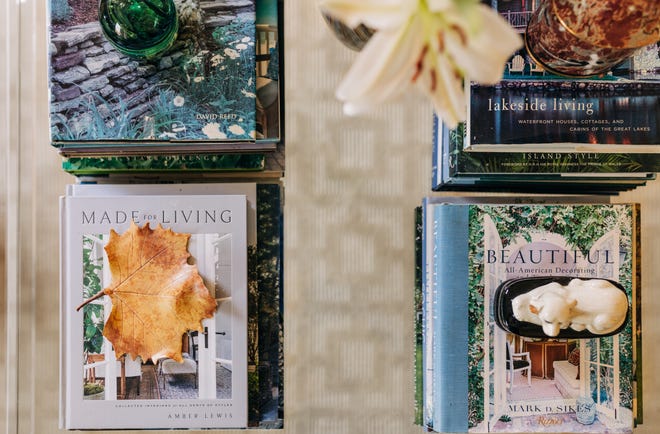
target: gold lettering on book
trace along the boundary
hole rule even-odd
[[[543,426],[561,425],[563,422],[562,418],[557,417],[539,416],[538,419],[538,423]]]

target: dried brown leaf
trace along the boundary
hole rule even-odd
[[[196,266],[188,263],[189,253],[186,247],[191,234],[177,233],[159,226],[153,230],[146,223],[141,229],[133,222],[129,229],[120,236],[112,229],[106,249],[112,278],[110,285],[101,292],[111,298],[112,310],[102,333],[113,345],[118,358],[125,354],[133,358],[140,356],[143,360],[167,357],[182,362],[182,335],[189,330],[203,331],[201,320],[212,317],[216,308],[216,302],[204,284]]]

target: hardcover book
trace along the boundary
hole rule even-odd
[[[495,190],[565,192],[572,191],[614,193],[644,185],[647,181],[655,178],[654,172],[660,170],[660,154],[645,154],[581,152],[570,153],[549,151],[539,152],[468,152],[464,150],[465,129],[463,123],[453,130],[448,128],[434,116],[433,159],[432,186],[433,190],[467,190],[472,189]]]
[[[49,70],[51,142],[65,155],[87,154],[104,155],[146,155],[164,153],[185,153],[253,152],[274,149],[273,144],[256,142],[256,49],[255,0],[225,1],[170,0],[121,2],[110,0],[93,3],[83,0],[50,0],[50,37]],[[134,35],[160,34],[160,27],[168,25],[170,43],[154,55],[139,49],[146,39]]]
[[[637,205],[585,204],[458,204],[438,198],[425,200],[422,233],[423,265],[423,425],[437,432],[601,432],[631,433],[635,423],[641,423],[641,366],[641,347],[639,243],[639,210]]]
[[[282,126],[281,115],[282,111],[280,94],[282,94],[283,74],[281,58],[282,46],[282,41],[280,29],[280,13],[279,9],[283,4],[281,0],[257,0],[256,15],[256,107],[257,120],[256,125],[258,139],[273,142],[279,142],[281,135],[280,130]]]
[[[603,76],[576,79],[558,76],[546,71],[536,63],[525,47],[512,56],[506,66],[503,81],[493,86],[482,86],[473,83],[469,88],[469,104],[465,148],[471,151],[514,152],[582,152],[657,153],[660,142],[660,68],[659,47],[655,43],[637,51],[634,55]],[[534,3],[521,1],[498,2],[484,1],[493,6],[516,29],[524,34],[527,22],[533,15]]]
[[[77,176],[84,175],[139,174],[144,173],[176,173],[181,172],[192,173],[251,171],[259,171],[264,169],[265,159],[263,154],[238,154],[233,154],[163,155],[126,156],[84,157],[74,157],[64,158],[62,162],[62,168],[67,172]]]
[[[414,212],[415,220],[415,229],[414,233],[415,247],[415,266],[414,289],[415,331],[415,355],[414,360],[415,382],[415,413],[414,420],[416,425],[423,425],[424,405],[424,383],[423,378],[425,357],[423,355],[424,345],[424,320],[423,322],[425,308],[424,304],[424,293],[422,287],[423,274],[422,257],[422,207],[417,207]]]
[[[175,407],[187,410],[190,416],[201,420],[187,425],[178,425],[163,418],[153,423],[149,427],[173,428],[178,427],[238,427],[281,428],[283,419],[282,354],[281,329],[281,214],[279,185],[271,184],[233,184],[132,185],[69,185],[64,204],[71,200],[86,203],[90,200],[112,202],[120,198],[122,204],[131,202],[144,203],[154,200],[167,199],[163,203],[187,203],[191,199],[220,206],[222,198],[237,195],[246,196],[242,208],[247,212],[243,222],[247,230],[243,254],[247,259],[245,324],[232,327],[232,334],[227,333],[227,324],[232,324],[236,317],[233,310],[233,295],[227,295],[228,274],[231,270],[228,252],[219,252],[217,243],[207,248],[205,258],[223,253],[223,266],[216,263],[211,273],[217,276],[222,271],[220,283],[212,281],[200,265],[199,258],[190,250],[207,286],[212,289],[215,282],[215,294],[221,301],[215,314],[217,332],[214,344],[207,329],[206,334],[190,331],[183,337],[184,349],[187,345],[189,357],[196,365],[186,359],[181,366],[170,362],[160,367],[163,362],[157,363],[151,368],[152,362],[133,363],[133,373],[141,373],[136,378],[127,376],[125,392],[118,386],[116,397],[110,392],[117,383],[121,383],[119,373],[114,383],[111,376],[101,375],[94,364],[94,355],[84,360],[83,371],[95,373],[94,377],[84,376],[85,389],[100,384],[105,391],[104,397],[115,404],[123,402],[144,408],[159,407]],[[225,409],[232,408],[245,416],[241,423],[230,420],[214,420],[195,410],[212,409],[216,401]],[[81,408],[72,402],[71,389],[62,397],[61,414],[63,425],[70,426],[69,412],[78,412]],[[121,422],[123,428],[136,428],[144,426],[129,418]],[[191,224],[195,213],[183,212],[178,220],[181,225],[188,219]],[[244,344],[238,343],[238,351],[227,343],[242,335],[246,338]],[[207,345],[216,347],[210,362],[204,358],[208,352]],[[71,382],[67,371],[62,371],[63,386]],[[156,382],[144,382],[154,368]],[[105,426],[91,421],[87,428],[99,428]],[[227,381],[235,378],[238,383],[227,389]],[[96,337],[97,344],[104,345],[107,340]],[[207,399],[201,393],[213,395],[206,408]],[[215,373],[215,385],[209,378]],[[61,316],[66,323],[67,311]],[[232,240],[232,248],[240,244]],[[70,341],[68,332],[63,339]],[[153,418],[159,419],[158,413],[154,413]]]

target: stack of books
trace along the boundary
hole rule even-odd
[[[660,171],[660,128],[660,63],[657,44],[642,50],[604,77],[574,79],[557,76],[543,70],[523,50],[512,57],[505,70],[504,80],[494,86],[468,85],[469,105],[467,121],[454,129],[448,129],[436,118],[434,124],[434,148],[433,189],[437,191],[462,190],[495,191],[613,193],[641,186],[655,178],[655,172]]]
[[[141,58],[124,54],[111,44],[101,25],[97,6],[78,0],[65,1],[51,0],[49,69],[50,89],[50,123],[51,141],[63,157],[63,169],[75,175],[105,175],[132,173],[175,173],[180,171],[206,173],[269,171],[274,178],[283,171],[281,89],[283,89],[282,50],[277,0],[205,1],[177,1],[178,33],[171,47],[156,57]],[[146,11],[172,0],[155,3],[134,1],[134,9]],[[137,31],[125,23],[115,24],[117,35]],[[136,28],[141,24],[134,16],[134,24]],[[118,22],[125,17],[117,12]]]
[[[282,312],[281,251],[282,218],[281,189],[276,184],[224,183],[220,184],[151,184],[147,185],[85,184],[70,185],[61,201],[62,243],[62,293],[61,314],[62,346],[60,418],[62,427],[67,429],[208,428],[282,427],[281,403],[283,388],[281,325]],[[157,319],[145,327],[155,306],[173,294],[160,292],[159,284],[140,286],[141,275],[149,281],[160,282],[160,275],[154,275],[150,269],[163,253],[148,256],[145,242],[135,237],[134,248],[129,246],[124,268],[129,269],[132,261],[140,261],[133,271],[125,271],[121,285],[115,291],[119,301],[106,295],[77,311],[76,307],[111,285],[114,278],[112,257],[107,247],[115,234],[125,234],[132,224],[153,229],[159,226],[178,233],[190,234],[187,250],[217,305],[212,315],[203,321],[203,332],[189,331],[181,335],[183,362],[161,355],[148,359],[116,353],[104,330],[113,316],[120,315],[136,339],[166,333],[174,324]],[[172,266],[172,286],[178,279],[180,268]]]
[[[417,327],[417,423],[437,432],[550,432],[631,433],[634,426],[642,422],[641,383],[640,253],[639,206],[634,204],[609,204],[597,198],[570,197],[549,199],[529,198],[513,203],[509,198],[465,199],[435,197],[426,199],[418,214],[417,235],[418,246]]]
[[[642,383],[640,206],[636,204],[612,204],[607,196],[645,185],[660,169],[660,63],[658,43],[645,47],[606,74],[589,78],[567,78],[545,71],[525,48],[514,53],[506,66],[503,79],[493,87],[467,83],[468,110],[466,122],[451,130],[434,118],[432,191],[516,192],[516,195],[487,197],[430,196],[416,212],[416,423],[434,432],[549,432],[630,433],[643,420]],[[485,1],[523,34],[536,3]]]
[[[61,257],[60,428],[65,429],[146,429],[283,428],[284,393],[282,251],[284,176],[282,0],[104,0],[94,3],[84,0],[50,0],[50,141],[63,158],[62,168],[78,178],[60,199]],[[167,39],[158,55],[117,41],[141,43],[164,28]]]

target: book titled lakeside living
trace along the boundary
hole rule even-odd
[[[248,381],[244,386],[248,388],[247,405],[247,426],[264,429],[283,427],[283,361],[282,325],[283,311],[281,307],[282,294],[281,269],[281,232],[282,218],[280,186],[276,184],[232,183],[217,184],[76,184],[68,187],[66,196],[74,196],[78,199],[127,197],[144,198],[168,196],[193,197],[202,196],[210,203],[216,202],[216,198],[225,195],[245,195],[247,202],[246,225],[247,229],[247,359],[245,363]],[[194,380],[191,376],[168,376],[167,390],[161,385],[161,391],[167,397]],[[147,390],[137,395],[134,377],[129,384],[129,398],[141,403],[145,400],[153,399],[149,386],[141,386]],[[216,359],[217,369],[223,374],[219,378],[226,383],[228,373],[226,365]],[[226,308],[224,312],[219,312],[227,321],[226,301],[219,306]],[[225,339],[227,334],[217,334],[218,339]],[[236,360],[237,366],[243,366],[243,362]],[[148,371],[149,367],[143,363],[143,370]],[[191,339],[190,348],[195,348]]]
[[[637,205],[585,204],[479,204],[453,203],[434,198],[424,201],[422,238],[423,296],[422,390],[423,426],[438,432],[594,432],[631,433],[634,425],[641,422],[641,347],[639,243],[639,210]],[[558,335],[529,337],[502,326],[498,320],[506,310],[502,306],[501,288],[512,282],[534,282],[535,278],[559,283],[612,282],[627,301],[627,311],[616,333],[606,336],[576,334],[579,327],[570,321],[562,325]],[[571,313],[574,317],[589,306],[581,294],[573,292],[573,297],[578,300]]]
[[[466,149],[472,151],[510,152],[531,151],[543,152],[543,148],[556,152],[568,152],[657,153],[660,142],[660,82],[625,80],[572,80],[556,78],[540,78],[523,80],[508,79],[495,86],[471,85]]]
[[[525,47],[512,55],[506,66],[503,80],[493,86],[468,85],[468,115],[466,126],[465,149],[469,151],[492,152],[574,152],[657,153],[660,142],[660,61],[657,43],[639,50],[632,56],[603,76],[577,79],[558,76],[543,70]],[[518,31],[524,33],[527,22],[534,12],[534,3],[516,1],[502,2],[482,0],[497,10]]]

